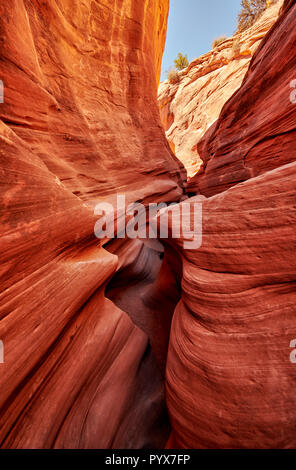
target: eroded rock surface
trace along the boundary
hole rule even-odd
[[[101,201],[115,201],[117,193],[125,194],[128,202],[179,201],[183,196],[183,169],[170,150],[158,117],[156,87],[164,41],[168,4],[167,0],[73,1],[4,0],[0,7],[1,59],[0,78],[5,84],[5,103],[0,105],[1,212],[1,262],[0,337],[5,347],[5,363],[0,365],[0,436],[2,448],[119,448],[164,447],[170,431],[165,406],[162,370],[165,366],[171,317],[177,302],[172,324],[166,370],[167,404],[173,429],[168,445],[175,447],[295,447],[295,365],[290,362],[290,341],[296,338],[295,317],[295,154],[294,147],[295,105],[290,100],[290,81],[294,80],[296,1],[285,1],[284,13],[255,53],[243,84],[224,108],[216,124],[207,132],[198,148],[205,163],[199,175],[189,183],[192,191],[209,197],[203,204],[203,244],[199,250],[183,250],[183,239],[167,241],[162,263],[162,248],[141,240],[97,240],[94,236],[94,205]],[[250,51],[259,42],[250,36]],[[260,40],[266,31],[264,25],[258,32]],[[248,59],[238,58],[242,68]]]
[[[244,32],[230,37],[217,47],[190,63],[189,67],[180,73],[180,82],[176,84],[170,84],[168,80],[161,83],[159,87],[158,100],[162,122],[169,142],[178,159],[182,161],[187,171],[188,177],[192,177],[199,169],[202,163],[202,156],[197,149],[197,144],[211,125],[217,120],[223,106],[227,101],[240,86],[248,69],[250,62],[262,39],[277,19],[282,0],[281,0],[268,8],[262,17],[250,28]],[[257,88],[252,91],[257,94]],[[247,94],[245,100],[249,99]]]
[[[294,10],[292,6],[292,11],[281,18],[263,41],[251,63],[247,73],[240,88],[224,106],[218,120],[207,132],[203,138],[198,144],[198,150],[204,163],[200,171],[189,182],[189,191],[201,191],[204,195],[209,196],[225,190],[233,185],[295,160],[295,105],[292,98],[292,85],[295,79],[295,47],[296,31],[292,27]]]
[[[196,179],[196,188],[209,198],[203,204],[203,243],[199,250],[183,250],[183,238],[170,242],[183,256],[182,298],[175,311],[172,325],[167,366],[167,402],[174,431],[169,442],[170,447],[203,448],[295,448],[295,365],[290,360],[290,343],[296,336],[295,250],[296,246],[295,225],[296,218],[295,191],[296,166],[295,127],[296,105],[290,101],[290,81],[295,78],[295,36],[296,6],[292,1],[285,2],[283,14],[264,40],[254,57],[241,87],[224,107],[217,123],[205,137],[200,145],[205,163],[204,170]],[[189,201],[192,207],[196,200],[193,196]]]
[[[1,206],[1,265],[0,336],[5,348],[5,363],[0,365],[0,439],[2,447],[40,448],[63,447],[85,448],[140,447],[162,447],[167,439],[168,431],[161,374],[151,352],[148,336],[134,324],[127,314],[104,296],[105,287],[122,263],[128,264],[124,250],[114,255],[105,250],[94,236],[94,203],[114,198],[117,193],[126,194],[127,201],[178,200],[182,194],[182,168],[169,149],[160,123],[156,99],[156,89],[165,37],[168,8],[168,0],[72,1],[4,0],[0,6],[1,58],[0,77],[4,83],[5,101],[0,107]]]

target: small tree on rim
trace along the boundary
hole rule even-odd
[[[178,71],[182,70],[187,67],[188,67],[189,63],[187,56],[188,55],[184,55],[180,52],[179,52],[177,57],[174,61],[175,66]]]

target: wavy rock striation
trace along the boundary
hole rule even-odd
[[[203,204],[203,244],[199,250],[183,250],[183,238],[169,243],[181,254],[183,262],[182,298],[177,307],[173,319],[167,365],[167,401],[173,429],[169,445],[173,447],[198,448],[295,448],[295,365],[290,360],[290,342],[296,338],[295,310],[296,300],[295,283],[296,279],[295,260],[296,237],[294,228],[296,219],[295,190],[296,165],[295,128],[295,105],[290,100],[290,81],[295,79],[295,39],[296,3],[286,0],[281,16],[261,44],[254,57],[241,87],[224,107],[218,121],[208,132],[199,146],[204,162],[203,170],[194,178],[196,190],[209,197]],[[196,201],[194,197],[189,200],[192,207]]]
[[[198,150],[204,163],[199,173],[189,181],[189,191],[200,191],[207,196],[223,191],[233,185],[295,160],[295,104],[293,103],[291,86],[295,78],[295,73],[293,64],[295,60],[295,30],[291,30],[291,19],[293,12],[283,17],[277,22],[277,26],[270,31],[260,46],[250,65],[241,87],[224,106],[218,120],[207,132],[198,144]]]
[[[104,295],[105,288],[119,269],[135,262],[129,252],[138,250],[137,245],[128,249],[124,246],[114,254],[104,249],[95,237],[93,208],[96,202],[114,198],[116,193],[126,194],[127,201],[164,201],[179,200],[182,193],[182,167],[170,151],[159,120],[156,92],[165,37],[168,8],[168,0],[54,1],[3,0],[0,7],[1,60],[0,76],[5,88],[5,103],[0,105],[1,209],[1,263],[0,336],[5,348],[5,363],[0,365],[0,440],[3,448],[117,448],[160,447],[164,445],[169,431],[164,402],[163,381],[146,333],[135,325],[131,318]],[[145,270],[144,263],[138,270]]]
[[[175,447],[295,447],[295,365],[290,362],[290,341],[296,338],[295,317],[295,158],[295,105],[290,99],[290,83],[294,78],[296,1],[285,1],[282,15],[257,49],[241,87],[224,107],[216,124],[208,130],[198,147],[204,162],[201,172],[190,183],[190,190],[208,197],[203,204],[203,244],[199,250],[183,250],[183,238],[164,241],[165,247],[147,240],[97,240],[94,236],[94,207],[97,202],[114,202],[117,193],[125,194],[128,202],[182,201],[184,170],[170,149],[159,119],[156,91],[168,11],[168,0],[96,0],[70,1],[4,0],[0,7],[1,62],[0,77],[5,86],[4,103],[0,105],[1,214],[1,255],[0,338],[5,346],[4,364],[0,364],[0,441],[3,448],[163,448],[170,432],[164,399],[164,369],[166,364],[167,404],[173,429],[168,445]],[[260,40],[273,20],[262,18],[249,38],[251,54]],[[239,58],[237,63],[244,68],[250,58]],[[177,212],[188,200],[174,207]]]

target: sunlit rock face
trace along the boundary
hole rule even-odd
[[[199,173],[192,178],[189,183],[189,191],[199,191],[208,196],[224,191],[233,185],[245,180],[264,173],[295,160],[295,65],[295,44],[296,32],[291,26],[294,12],[293,8],[289,15],[282,16],[276,27],[271,30],[260,46],[251,64],[240,88],[224,106],[218,120],[207,132],[197,146],[200,155],[204,163]]]
[[[113,198],[116,193],[126,194],[128,201],[164,201],[179,200],[182,193],[182,167],[170,151],[159,120],[156,93],[166,29],[169,0],[98,0],[27,1],[3,0],[0,6],[1,59],[0,78],[4,82],[5,100],[0,106],[1,210],[1,266],[0,335],[5,351],[5,363],[0,365],[0,439],[2,447],[43,448],[162,447],[165,443],[169,431],[164,403],[163,382],[158,364],[163,358],[155,359],[146,333],[135,325],[131,318],[104,295],[104,289],[118,270],[134,261],[125,248],[113,253],[106,251],[94,236],[93,205],[100,199]]]
[[[209,52],[191,62],[188,68],[180,72],[180,81],[176,84],[172,84],[167,80],[159,84],[158,101],[162,123],[168,140],[173,151],[186,168],[188,177],[192,177],[199,169],[202,163],[202,156],[197,148],[197,144],[207,130],[218,118],[223,106],[227,101],[240,86],[247,71],[251,60],[262,39],[277,19],[282,0],[278,2],[268,8],[262,17],[248,30],[229,38]]]
[[[41,4],[37,1],[1,2],[1,36],[3,46],[1,50],[1,76],[5,86],[5,105],[1,107],[1,119],[30,149],[39,159],[41,164],[54,174],[64,186],[77,196],[87,201],[127,185],[129,191],[141,189],[142,196],[152,176],[163,192],[177,192],[169,176],[178,173],[178,167],[164,143],[156,105],[156,86],[165,39],[168,1],[150,0],[142,2],[127,0],[116,1],[66,0],[58,2],[47,0]],[[145,175],[151,173],[150,178]]]
[[[169,445],[173,447],[198,448],[296,448],[295,423],[295,364],[290,361],[291,343],[296,337],[295,249],[296,245],[295,225],[296,219],[295,190],[296,167],[295,124],[296,103],[291,100],[290,82],[295,79],[296,4],[286,1],[282,14],[257,51],[241,87],[224,107],[216,125],[208,132],[199,146],[205,164],[201,175],[195,178],[195,189],[209,198],[203,203],[203,242],[200,250],[183,250],[183,238],[169,243],[182,254],[183,263],[182,298],[175,311],[171,331],[167,365],[167,402],[173,430]],[[193,196],[189,201],[192,207],[196,200]]]

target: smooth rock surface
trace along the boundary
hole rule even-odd
[[[160,123],[156,98],[156,90],[165,38],[168,7],[168,0],[98,0],[45,0],[3,0],[0,6],[0,31],[1,51],[0,76],[5,88],[5,103],[0,105],[1,213],[1,256],[0,337],[5,347],[5,363],[0,365],[0,443],[4,448],[121,448],[162,447],[167,440],[169,429],[165,408],[163,379],[151,351],[148,336],[131,321],[127,314],[104,296],[105,287],[125,259],[124,250],[114,255],[105,250],[94,236],[95,217],[92,210],[96,202],[115,199],[117,193],[126,194],[127,201],[178,200],[182,194],[182,168],[170,150]]]
[[[167,402],[174,432],[171,448],[295,448],[296,442],[295,429],[295,365],[290,362],[290,343],[296,336],[295,250],[296,246],[295,223],[296,219],[295,198],[296,163],[294,162],[254,178],[206,200],[203,204],[203,244],[199,250],[183,250],[183,240],[172,241],[183,254],[182,299],[175,310],[171,332],[167,366]],[[191,198],[189,203],[194,204],[195,198]]]
[[[290,103],[290,81],[294,76],[296,3],[285,1],[283,14],[264,40],[254,57],[242,86],[225,106],[216,125],[200,144],[205,156],[205,168],[200,177],[195,177],[198,190],[209,198],[203,202],[203,243],[199,250],[183,250],[184,235],[180,239],[170,241],[170,248],[174,247],[181,253],[183,261],[182,298],[175,310],[171,331],[167,367],[167,402],[173,430],[168,446],[172,448],[295,448],[295,387],[296,369],[290,358],[292,340],[296,339],[295,251],[296,247],[295,223],[296,219],[295,180],[296,176],[295,149],[295,104]],[[198,198],[192,197],[189,201],[191,209]],[[243,174],[243,162],[249,162]]]

